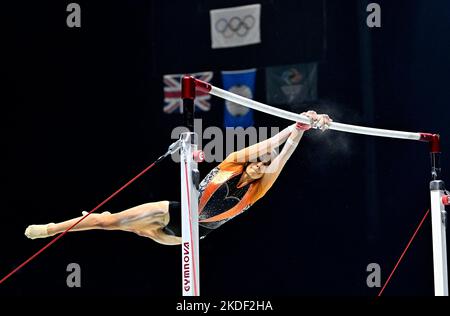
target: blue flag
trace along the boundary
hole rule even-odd
[[[253,99],[255,89],[256,69],[246,69],[248,70],[230,71],[222,71],[222,75],[223,87],[224,89],[247,98]],[[241,127],[246,128],[251,126],[254,124],[253,115],[253,110],[229,101],[225,101],[224,114],[224,123],[225,127]]]

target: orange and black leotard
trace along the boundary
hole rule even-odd
[[[199,189],[199,234],[200,238],[204,238],[208,233],[222,225],[227,221],[245,211],[264,195],[268,191],[269,187],[263,187],[262,182],[258,180],[244,186],[238,188],[238,184],[246,164],[245,162],[236,162],[236,155],[234,153],[230,155],[207,175],[200,184]],[[180,204],[176,202],[170,202],[169,207],[171,220],[164,230],[167,234],[181,236]]]
[[[276,180],[287,161],[297,146],[304,132],[299,132],[295,124],[286,128],[281,132],[266,140],[230,154],[226,159],[210,172],[200,184],[199,191],[199,234],[201,238],[206,236],[209,232],[219,227],[232,218],[246,210],[262,197],[264,196]],[[285,142],[281,152],[275,158],[271,158],[271,162],[260,179],[256,180],[245,186],[238,186],[241,177],[248,162],[268,154],[272,155],[273,149],[278,147]],[[164,228],[165,232],[172,235],[181,236],[180,221],[181,214],[180,203],[170,201],[169,206],[170,221],[168,225]]]
[[[261,184],[263,182],[257,180],[242,187],[237,187],[246,164],[245,162],[236,162],[236,156],[234,152],[226,158],[224,161],[211,171],[200,184],[199,209],[199,222],[200,228],[203,227],[210,230],[215,229],[237,215],[245,211],[264,195],[269,188],[263,188]]]

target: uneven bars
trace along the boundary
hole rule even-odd
[[[303,115],[291,112],[281,109],[256,101],[244,97],[216,87],[206,82],[193,78],[195,84],[195,88],[200,91],[205,92],[252,109],[266,113],[275,116],[296,122],[310,124],[311,122],[309,118]],[[338,131],[375,136],[422,141],[430,142],[432,146],[432,152],[440,152],[439,143],[439,135],[435,134],[414,132],[407,132],[359,126],[334,122],[329,123],[329,129]]]
[[[433,254],[435,285],[435,295],[443,295],[448,296],[448,284],[446,254],[445,238],[446,234],[445,229],[445,220],[442,211],[443,204],[440,200],[444,193],[442,181],[438,180],[440,171],[439,156],[441,152],[440,143],[440,136],[437,134],[414,132],[407,132],[366,127],[334,122],[329,123],[329,129],[339,131],[374,136],[429,142],[430,146],[432,178],[433,180],[430,184],[430,188],[432,193],[431,200],[432,217],[435,218],[432,225],[433,237]],[[266,104],[249,99],[216,87],[206,82],[196,79],[191,76],[184,76],[182,80],[184,90],[183,95],[183,99],[192,97],[194,99],[196,90],[214,95],[216,96],[243,106],[275,116],[296,122],[311,124],[311,120],[306,116],[270,106]],[[433,194],[437,182],[442,183],[441,187],[437,190],[437,194]]]

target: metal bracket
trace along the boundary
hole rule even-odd
[[[179,138],[178,140],[171,144],[168,149],[167,154],[168,155],[170,155],[174,153],[180,149],[181,147],[181,141]]]

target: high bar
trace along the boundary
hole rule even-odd
[[[194,78],[190,76],[186,76],[182,78],[183,84],[190,88],[186,89],[183,97],[190,98],[195,98],[195,90],[199,90],[246,107],[275,116],[296,122],[310,124],[311,122],[309,118],[303,115],[277,108],[236,94],[216,87],[208,83]],[[329,123],[329,129],[344,132],[374,136],[402,139],[424,141],[432,143],[432,152],[439,152],[439,135],[435,134],[415,132],[408,132],[359,126],[334,122]]]

